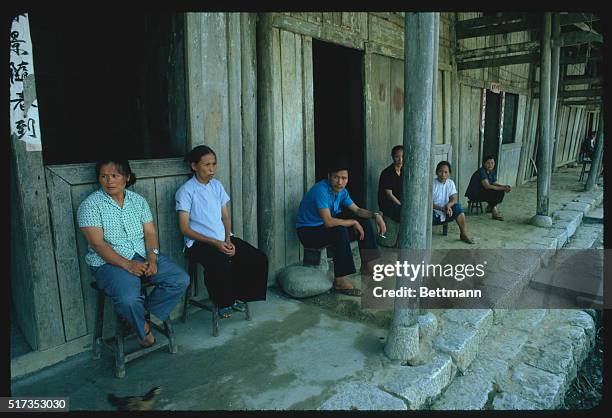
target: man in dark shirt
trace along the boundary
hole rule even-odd
[[[498,184],[495,168],[495,161],[492,155],[483,157],[483,166],[478,169],[472,176],[467,189],[465,195],[471,201],[483,201],[488,203],[486,211],[492,213],[492,219],[503,221],[503,217],[497,210],[496,205],[502,202],[504,194],[512,190],[511,186],[507,185]]]
[[[402,195],[402,177],[403,155],[403,145],[396,145],[392,150],[391,155],[394,162],[382,171],[379,179],[378,198],[379,209],[387,216],[397,222],[400,222],[401,203]]]

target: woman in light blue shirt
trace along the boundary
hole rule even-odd
[[[217,162],[216,154],[209,146],[201,145],[196,147],[186,155],[185,161],[189,163],[194,174],[192,178],[182,185],[176,193],[176,209],[178,213],[180,229],[184,237],[187,254],[191,260],[201,264],[205,268],[204,279],[209,295],[219,308],[220,317],[230,317],[233,310],[245,311],[244,302],[265,300],[266,296],[268,268],[267,256],[261,251],[231,233],[231,220],[227,206],[230,199],[221,182],[214,178]]]
[[[91,271],[99,288],[112,298],[116,312],[129,322],[136,331],[142,347],[148,347],[154,344],[155,340],[149,323],[145,322],[145,308],[163,322],[179,302],[189,283],[189,277],[185,271],[159,252],[157,235],[151,211],[147,202],[142,196],[125,188],[134,184],[137,180],[126,159],[113,157],[99,160],[95,168],[100,188],[88,196],[80,205],[77,212],[77,222],[88,243],[88,250],[85,260]],[[156,286],[145,301],[141,294],[141,277],[152,283]]]

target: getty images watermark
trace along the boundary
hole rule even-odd
[[[423,260],[417,265],[404,260],[403,262],[398,260],[393,264],[373,264],[372,281],[380,282],[387,278],[404,278],[414,283],[417,278],[451,278],[459,282],[467,279],[484,277],[487,261],[477,264],[453,264],[427,263]],[[418,289],[408,286],[401,286],[395,289],[386,289],[381,286],[375,286],[372,291],[372,295],[377,298],[396,297],[405,297],[412,298],[418,296],[422,298],[432,297],[473,298],[482,298],[482,289],[451,289],[444,287],[431,288],[427,286],[419,286]]]
[[[371,257],[370,272],[361,276],[361,287],[362,291],[361,306],[368,309],[391,309],[395,307],[443,309],[452,308],[501,309],[511,308],[538,309],[542,308],[563,309],[603,308],[605,300],[609,302],[612,298],[604,298],[604,251],[593,249],[584,250],[512,249],[486,250],[417,250],[381,249],[381,251],[361,254]]]

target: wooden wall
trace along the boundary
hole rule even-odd
[[[210,146],[217,154],[217,177],[223,184],[231,199],[230,204],[233,233],[253,244],[257,243],[256,205],[258,200],[256,178],[257,155],[253,151],[257,146],[257,134],[255,28],[256,15],[247,13],[187,13],[185,29],[186,38],[188,130],[191,147],[203,144]]]
[[[26,152],[21,141],[13,140],[11,152],[11,195],[12,215],[11,246],[20,250],[12,252],[11,267],[12,300],[17,314],[17,321],[30,345],[36,350],[67,347],[72,353],[89,349],[93,322],[94,293],[89,284],[92,279],[84,260],[86,242],[75,223],[76,211],[81,201],[97,187],[93,164],[71,164],[44,167],[40,152]],[[256,15],[247,13],[186,13],[185,18],[185,48],[187,97],[184,106],[188,111],[186,149],[201,144],[209,144],[218,154],[218,174],[232,200],[230,204],[234,233],[252,243],[257,244],[257,135],[255,27]],[[138,180],[133,189],[145,197],[150,204],[158,231],[160,250],[184,267],[183,241],[178,226],[174,195],[179,186],[190,177],[191,171],[181,158],[131,161]],[[180,313],[181,306],[176,307],[173,318]],[[171,98],[179,108],[178,97]],[[204,296],[206,287],[200,286]]]
[[[304,193],[313,185],[315,180],[313,99],[312,82],[312,38],[277,28],[272,26],[272,15],[262,15],[258,32],[258,49],[261,65],[258,72],[258,83],[261,93],[258,98],[260,117],[258,121],[259,138],[257,152],[259,156],[258,175],[258,186],[260,193],[258,211],[260,231],[259,238],[259,247],[268,253],[270,265],[270,283],[274,283],[274,271],[301,259],[301,250],[295,230],[295,224],[299,203]]]
[[[463,91],[463,85],[484,89],[489,88],[491,83],[500,83],[502,91],[519,94],[519,104],[516,129],[515,143],[501,145],[498,166],[499,182],[510,184],[521,184],[534,178],[535,174],[532,160],[535,161],[538,135],[537,128],[538,99],[532,97],[537,91],[539,76],[538,66],[533,64],[516,64],[506,66],[458,71],[458,83],[462,86],[458,88]],[[578,150],[586,129],[586,106],[563,106],[557,108],[557,147],[555,167],[559,167],[576,160]],[[537,40],[530,31],[462,39],[457,42],[457,51],[461,51]],[[584,73],[584,64],[566,65],[566,75],[578,75]],[[471,166],[470,156],[463,153],[469,146],[460,146],[458,160],[463,165]],[[482,13],[451,13],[457,21],[480,17]],[[465,114],[466,109],[462,107],[461,118],[475,121],[474,115]],[[584,89],[589,87],[584,85],[567,86],[566,90]],[[459,177],[466,174],[470,169],[461,167]],[[468,140],[460,134],[459,142]],[[465,188],[464,179],[458,180]]]

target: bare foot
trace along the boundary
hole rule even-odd
[[[336,277],[334,280],[333,285],[334,289],[351,289],[354,287],[353,286],[346,278],[342,277]]]

